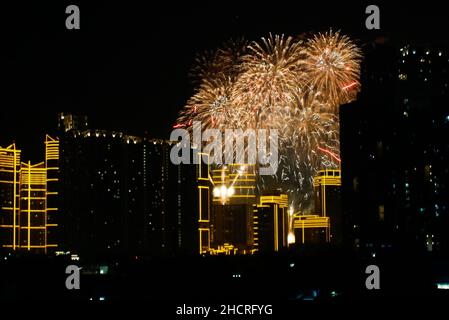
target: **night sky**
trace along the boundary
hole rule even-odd
[[[34,0],[31,4],[23,4],[10,7],[3,4],[0,9],[0,76],[1,80],[0,99],[0,145],[6,146],[14,140],[23,151],[23,160],[43,161],[43,135],[56,131],[57,112],[64,111],[88,114],[92,125],[98,128],[112,128],[138,134],[145,132],[154,137],[167,137],[179,111],[193,91],[189,72],[196,54],[216,47],[231,38],[245,37],[250,40],[257,40],[270,32],[296,35],[310,31],[340,30],[355,39],[362,46],[380,35],[386,35],[397,45],[409,41],[447,43],[449,26],[448,14],[442,1],[425,2],[426,6],[405,1],[393,7],[377,2],[363,2],[328,4],[322,1],[313,1],[306,6],[303,1],[272,1],[268,5],[260,1],[242,6],[240,2],[210,1],[207,5],[185,1],[182,5],[168,1],[161,7],[148,1],[144,4],[127,1],[111,3],[111,1],[97,2],[61,1],[50,3]],[[372,31],[365,29],[365,9],[368,4],[378,4],[381,11],[381,31]],[[66,30],[65,25],[65,7],[70,4],[78,4],[81,12],[81,30]]]

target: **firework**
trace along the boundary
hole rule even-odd
[[[261,179],[260,187],[263,188],[268,185],[279,188],[288,193],[291,200],[300,210],[311,206],[311,195],[313,188],[313,177],[320,168],[338,168],[339,162],[332,155],[339,152],[339,119],[333,112],[326,112],[328,106],[321,104],[318,99],[308,100],[298,97],[296,103],[293,107],[287,108],[283,114],[279,114],[279,122],[283,124],[280,130],[279,152],[280,158],[278,174],[275,176]],[[328,153],[320,151],[320,149],[329,151]]]
[[[238,39],[234,41],[229,41],[222,45],[222,47],[214,51],[208,51],[203,54],[199,55],[195,58],[195,62],[190,74],[195,83],[201,84],[206,81],[211,82],[220,81],[224,79],[231,79],[233,82],[238,75],[241,61],[241,60],[247,51],[247,42],[243,39]]]
[[[358,48],[347,36],[343,36],[338,32],[329,31],[325,33],[320,33],[307,41],[305,50],[306,56],[304,63],[305,68],[303,76],[307,87],[307,90],[314,93],[319,92],[323,101],[329,102],[331,107],[336,108],[341,104],[349,102],[354,99],[356,94],[360,87],[359,81],[361,52]]]
[[[304,41],[281,35],[271,35],[249,45],[242,41],[235,42],[216,51],[196,59],[197,65],[194,69],[199,85],[181,113],[176,126],[191,128],[192,121],[201,121],[203,128],[234,129],[277,129],[279,134],[279,164],[278,175],[271,177],[262,177],[258,189],[274,188],[278,187],[287,192],[296,205],[303,209],[310,205],[313,186],[313,177],[321,168],[335,168],[339,166],[339,121],[336,115],[339,105],[351,101],[360,88],[359,80],[361,52],[348,37],[331,31],[316,35]]]
[[[265,127],[274,128],[278,127],[278,114],[282,114],[283,109],[290,106],[294,103],[294,93],[301,87],[300,82],[300,74],[302,61],[301,56],[303,52],[302,43],[299,41],[294,41],[293,37],[275,36],[271,35],[267,38],[262,38],[261,43],[255,42],[248,46],[248,54],[242,58],[241,72],[235,83],[232,98],[232,103],[236,108],[248,110],[244,113],[249,116],[248,123],[257,128]]]
[[[204,127],[215,128],[225,127],[233,123],[233,118],[234,114],[229,103],[230,95],[232,88],[232,84],[230,79],[221,79],[211,80],[205,79],[195,94],[190,98],[179,119],[179,122],[184,124],[188,127],[190,127],[193,120],[201,122]]]

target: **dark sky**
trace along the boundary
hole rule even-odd
[[[35,161],[43,159],[43,138],[46,132],[55,131],[57,112],[67,111],[87,114],[96,127],[118,129],[133,133],[147,132],[154,137],[167,137],[177,113],[191,94],[193,89],[188,73],[196,53],[215,48],[228,39],[243,36],[250,40],[256,40],[270,32],[296,35],[307,31],[340,30],[354,38],[361,44],[368,42],[379,34],[386,34],[399,44],[410,40],[424,42],[447,42],[449,26],[448,14],[441,1],[416,3],[410,1],[396,2],[395,7],[377,2],[381,10],[381,32],[365,29],[365,7],[372,3],[339,1],[333,4],[320,1],[278,1],[266,3],[260,1],[244,4],[227,1],[209,1],[207,5],[184,1],[182,5],[175,2],[165,1],[162,7],[152,3],[97,1],[82,2],[76,1],[35,1],[10,7],[3,4],[0,9],[0,76],[1,80],[0,99],[0,145],[5,146],[14,140],[23,150],[23,157]],[[70,4],[78,4],[81,12],[81,30],[66,30],[65,25],[65,7]]]

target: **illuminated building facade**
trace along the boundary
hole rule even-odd
[[[59,223],[61,220],[59,208],[60,202],[59,190],[60,186],[59,181],[60,174],[59,163],[59,140],[46,135],[45,144],[45,157],[46,179],[46,237],[45,241],[47,253],[55,250],[58,246],[61,234],[60,233]]]
[[[284,194],[278,194],[274,195],[261,195],[259,202],[254,208],[254,245],[259,253],[267,253],[280,251],[288,246],[287,239],[290,227],[288,201],[288,195]]]
[[[255,186],[256,179],[255,166],[253,165],[230,164],[220,168],[212,169],[211,179],[213,187],[211,207],[210,230],[211,228],[211,247],[216,248],[231,245],[236,248],[239,253],[248,253],[252,251],[254,247],[253,212],[253,207],[256,203]]]
[[[15,143],[5,148],[0,147],[0,242],[2,249],[6,250],[9,249],[16,250],[20,245],[18,236],[19,232],[19,204],[20,202],[19,191],[21,151],[16,148]]]
[[[46,247],[46,170],[44,162],[33,165],[30,162],[22,164],[20,175],[20,210],[19,216],[20,232],[19,236],[20,242],[20,247],[28,251],[32,250],[37,253],[45,253]]]
[[[327,217],[330,221],[330,238],[326,234],[326,239],[334,244],[338,245],[342,244],[343,234],[343,225],[341,203],[341,170],[329,169],[324,170],[320,170],[314,178],[313,183],[314,185],[315,213],[318,217]],[[324,233],[328,234],[329,230]],[[319,224],[322,222],[316,222]]]
[[[310,244],[321,244],[330,242],[330,218],[325,216],[311,215],[303,215],[295,214],[293,217],[292,226],[294,231],[295,239],[295,243],[299,245]]]
[[[20,162],[20,150],[16,149],[15,145],[0,149],[0,166],[1,180],[0,184],[1,204],[1,244],[4,249],[16,251],[20,249],[35,253],[50,253],[58,247],[54,231],[58,225],[54,222],[58,209],[56,205],[58,193],[57,189],[59,152],[59,141],[46,135],[46,157],[45,162],[34,164]]]
[[[371,254],[379,250],[412,250],[444,253],[449,251],[449,237],[445,230],[449,224],[449,172],[446,167],[449,160],[449,148],[447,142],[449,131],[448,91],[449,79],[448,48],[410,44],[397,48],[391,48],[380,59],[374,51],[372,58],[365,62],[365,71],[362,94],[357,101],[341,107],[341,147],[343,182],[342,189],[346,239],[348,245]],[[394,77],[379,73],[386,63]],[[372,85],[375,79],[388,79],[388,84]],[[389,87],[394,89],[389,92],[384,90]]]
[[[199,243],[198,245],[200,254],[207,253],[211,250],[211,182],[209,158],[208,154],[195,152],[194,157],[197,157],[197,181],[198,185],[197,188],[198,210],[198,239]]]

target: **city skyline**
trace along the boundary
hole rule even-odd
[[[449,80],[449,19],[443,5],[347,3],[252,3],[168,4],[159,9],[152,4],[111,4],[105,1],[94,4],[41,4],[9,6],[0,24],[5,49],[0,52],[2,86],[0,124],[0,300],[48,299],[93,302],[132,300],[172,303],[164,312],[174,315],[179,306],[185,314],[189,305],[236,303],[273,304],[273,315],[281,310],[277,302],[291,306],[297,316],[303,305],[335,305],[362,302],[384,303],[400,298],[447,299],[449,292]],[[80,29],[66,21],[68,5],[80,9]],[[374,12],[371,26],[368,4]]]

